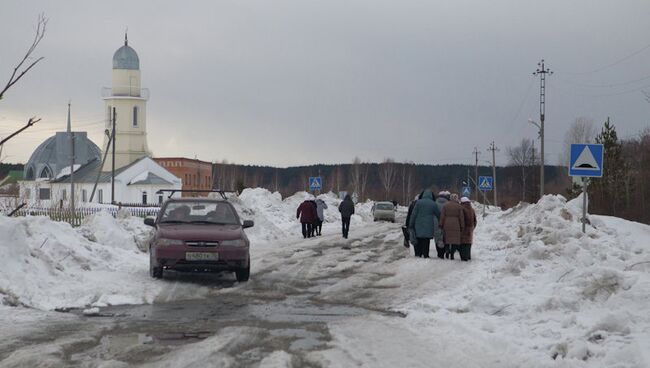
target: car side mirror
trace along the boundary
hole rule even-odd
[[[150,226],[155,227],[155,219],[151,218],[145,218],[144,220],[144,224]]]
[[[243,225],[243,227],[244,229],[249,228],[254,226],[254,222],[251,220],[244,220]]]

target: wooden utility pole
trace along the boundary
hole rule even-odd
[[[538,69],[532,75],[540,75],[540,139],[541,143],[540,152],[540,199],[544,194],[544,132],[545,110],[545,86],[546,74],[552,75],[554,73],[545,67],[545,63],[543,58],[539,64],[538,62]]]
[[[477,148],[475,145],[473,153],[475,156],[475,174],[474,178],[475,188],[475,200],[477,201],[479,200],[479,196],[478,191],[479,191],[478,186],[478,155],[480,154],[480,150],[479,152]]]
[[[490,151],[492,151],[492,160],[493,182],[493,195],[494,205],[498,207],[497,196],[497,186],[496,169],[495,152],[500,150],[499,149],[495,147],[495,142],[493,141],[488,149]]]
[[[116,109],[114,106],[112,109],[112,135],[111,133],[112,141],[112,157],[111,180],[111,203],[114,204],[116,203],[115,198],[115,161],[116,155],[115,150],[116,144],[115,146],[116,136]]]

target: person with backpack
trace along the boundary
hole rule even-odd
[[[434,225],[436,218],[440,218],[440,213],[434,199],[433,193],[429,190],[425,190],[422,194],[422,198],[417,201],[414,206],[409,221],[409,228],[414,230],[415,238],[416,236],[415,256],[418,257],[429,258],[430,240],[434,238]]]
[[[463,207],[460,205],[457,194],[451,194],[450,199],[443,207],[440,219],[440,227],[444,230],[445,258],[453,260],[455,252],[461,243],[461,234],[465,227]]]
[[[477,223],[476,213],[472,207],[470,199],[466,197],[462,197],[460,201],[463,208],[464,216],[465,227],[461,235],[461,242],[459,250],[461,261],[467,261],[471,260],[471,248],[473,240],[473,233]]]
[[[343,201],[340,204],[338,208],[341,215],[342,225],[342,234],[345,239],[347,239],[349,234],[349,229],[350,225],[351,217],[355,212],[355,207],[353,202],[349,194],[346,194]]]
[[[328,208],[327,204],[321,199],[316,199],[317,211],[316,233],[320,237],[322,233],[322,227],[324,220],[324,210]]]
[[[317,215],[316,209],[309,199],[307,199],[301,203],[297,210],[296,218],[300,219],[302,230],[303,238],[310,238],[312,235],[312,224],[316,221]]]

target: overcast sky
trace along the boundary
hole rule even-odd
[[[46,58],[0,100],[0,135],[5,136],[22,125],[32,115],[44,120],[5,146],[6,162],[25,162],[38,144],[58,130],[65,130],[66,103],[71,99],[74,130],[86,130],[97,145],[102,143],[104,107],[99,90],[111,83],[112,54],[123,44],[124,30],[128,27],[129,43],[139,54],[143,87],[151,89],[147,107],[148,143],[155,156],[195,156],[203,160],[283,166],[319,163],[347,163],[357,156],[366,161],[380,161],[386,157],[423,163],[473,163],[473,146],[482,151],[481,161],[488,160],[487,147],[493,139],[501,150],[497,155],[497,165],[507,164],[505,148],[537,133],[527,118],[539,119],[539,79],[531,75],[542,57],[555,73],[547,80],[547,160],[557,164],[566,127],[579,115],[593,119],[599,125],[610,115],[621,136],[631,136],[650,125],[650,106],[641,91],[650,89],[650,46],[650,6],[649,0],[551,0],[542,2],[519,0],[384,1],[323,0],[201,1],[40,1],[2,0],[0,7],[0,81],[3,85],[31,41],[38,13],[44,12],[49,19],[46,35],[35,54]]]

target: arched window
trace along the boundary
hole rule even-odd
[[[133,127],[138,127],[138,110],[139,110],[137,106],[134,106],[133,109]]]
[[[52,173],[48,166],[45,166],[42,170],[40,174],[39,173],[39,178],[52,178]]]

